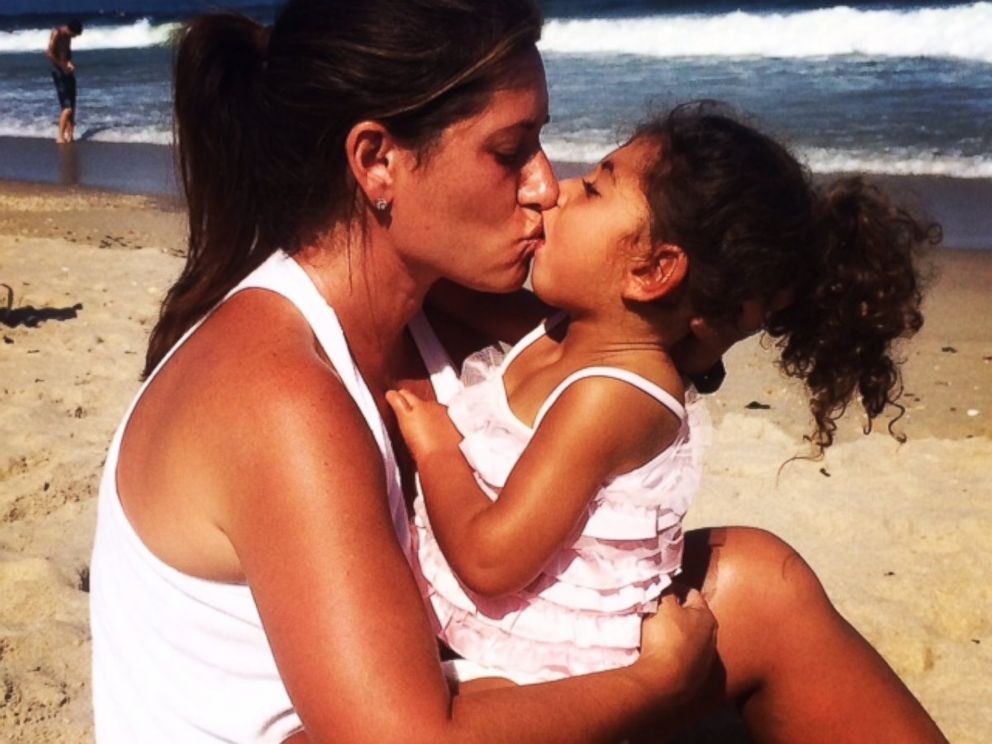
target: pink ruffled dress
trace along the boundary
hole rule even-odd
[[[432,532],[421,494],[414,503],[414,528],[422,591],[436,619],[438,637],[471,663],[472,676],[498,675],[526,684],[627,666],[638,657],[642,617],[656,610],[659,595],[680,571],[683,541],[682,520],[700,482],[702,444],[710,431],[702,402],[688,391],[686,405],[644,378],[617,368],[593,367],[579,371],[562,382],[543,405],[531,429],[510,411],[503,383],[503,372],[520,352],[546,332],[542,324],[503,357],[492,348],[467,360],[462,375],[467,385],[450,400],[448,414],[463,436],[461,449],[486,494],[494,501],[546,412],[571,383],[589,376],[609,376],[632,384],[673,411],[683,421],[675,442],[647,463],[604,484],[590,504],[572,545],[553,557],[530,587],[513,594],[492,599],[477,595],[461,585],[445,559]]]

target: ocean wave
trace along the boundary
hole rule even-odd
[[[846,150],[810,147],[795,149],[797,157],[815,173],[865,173],[895,175],[927,175],[960,178],[992,178],[992,156],[970,156],[891,148],[881,152],[855,149]],[[594,164],[619,145],[615,132],[591,130],[559,135],[549,134],[544,137],[544,148],[551,161]],[[171,145],[173,134],[167,127],[120,123],[109,125],[94,122],[77,130],[77,136],[84,140],[102,142]],[[0,118],[0,136],[50,139],[54,132],[54,118],[19,121]]]
[[[631,54],[656,57],[824,57],[842,55],[861,55],[881,57],[911,57],[960,58],[992,64],[992,1],[959,6],[918,8],[910,10],[869,10],[839,6],[825,9],[779,13],[760,13],[740,11],[719,15],[678,15],[620,19],[552,20],[545,25],[540,44],[542,51],[571,54]]]
[[[892,175],[921,175],[944,176],[959,178],[992,178],[992,156],[969,156],[891,149],[884,152],[861,150],[841,150],[822,148],[796,148],[796,155],[815,173],[864,173]],[[552,135],[545,138],[543,147],[551,161],[593,164],[619,145],[608,138],[568,136],[556,137]]]
[[[76,138],[85,141],[165,145],[172,144],[173,133],[169,130],[158,126],[120,125],[107,126],[96,121],[87,126],[77,127]],[[54,137],[55,127],[55,117],[28,121],[15,121],[0,119],[0,136],[49,139]]]
[[[865,173],[891,175],[916,175],[945,176],[959,178],[992,178],[992,159],[976,156],[956,156],[936,154],[923,154],[911,152],[892,152],[882,153],[838,151],[816,148],[800,150],[799,155],[814,173]]]
[[[9,137],[42,138],[54,137],[55,127],[54,121],[47,121],[42,121],[27,123],[15,123],[0,121],[0,136]]]
[[[152,47],[168,43],[173,33],[181,26],[177,23],[154,24],[146,17],[127,25],[107,26],[86,26],[83,33],[72,41],[73,50],[119,49]],[[52,30],[50,27],[43,29],[27,29],[4,33],[0,33],[0,53],[44,52],[47,48]]]
[[[96,133],[91,137],[92,141],[124,143],[138,143],[162,145],[171,145],[173,141],[173,132],[153,127],[135,127],[133,128],[108,128]]]

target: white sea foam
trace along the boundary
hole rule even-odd
[[[0,136],[9,137],[48,138],[54,134],[56,121],[53,117],[52,120],[39,120],[28,122],[15,122],[4,120],[0,120]]]
[[[906,175],[937,175],[961,178],[992,178],[992,156],[970,156],[892,149],[882,152],[817,148],[799,148],[796,155],[815,172],[853,172]],[[596,130],[555,136],[550,134],[544,138],[544,148],[551,161],[594,164],[619,145],[616,133]],[[98,122],[89,122],[76,134],[96,142],[137,143],[168,145],[172,143],[172,131],[166,126],[141,126],[116,123],[104,127]],[[54,128],[55,117],[16,120],[0,116],[0,136],[49,138]],[[85,134],[90,127],[96,131],[91,135]]]
[[[814,172],[829,173],[853,172],[902,175],[931,175],[961,178],[992,178],[992,159],[975,156],[967,157],[936,154],[923,155],[919,153],[890,151],[882,154],[865,152],[837,151],[817,148],[801,150],[799,154]]]
[[[85,125],[77,127],[76,136],[81,139],[100,142],[137,143],[167,145],[172,143],[172,133],[169,129],[159,126],[138,126],[119,124],[105,126],[97,122],[87,121]],[[55,133],[56,116],[16,120],[0,117],[0,136],[11,137],[43,138],[47,139]]]
[[[144,48],[168,43],[173,33],[181,26],[177,23],[154,24],[148,19],[141,19],[127,25],[105,26],[86,26],[83,33],[72,42],[73,50]],[[47,48],[52,29],[26,29],[0,34],[0,53],[44,52]]]
[[[992,178],[992,156],[985,157],[919,153],[911,150],[878,152],[816,148],[806,148],[797,150],[797,156],[809,166],[812,171],[820,173],[853,172],[898,175],[937,175],[961,178]],[[544,139],[544,148],[550,159],[561,162],[595,163],[618,145],[610,138],[582,137],[571,135],[566,138],[550,136]]]
[[[596,163],[621,143],[614,133],[601,130],[588,130],[576,133],[559,135],[544,135],[543,142],[545,152],[552,160],[581,163]]]
[[[90,138],[94,141],[126,143],[142,143],[162,145],[170,145],[173,141],[173,132],[153,127],[136,127],[134,128],[109,128],[96,133]]]
[[[840,6],[826,9],[780,13],[759,13],[739,11],[721,15],[681,15],[620,19],[551,20],[545,26],[540,47],[545,52],[588,54],[633,54],[657,57],[820,57],[857,54],[870,56],[956,58],[992,63],[992,1],[959,6],[905,10],[866,10]]]

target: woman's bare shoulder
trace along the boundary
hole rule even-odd
[[[334,490],[326,481],[328,468],[357,467],[365,473],[377,473],[383,468],[376,446],[360,412],[328,361],[322,357],[309,325],[287,300],[270,292],[246,290],[219,307],[179,349],[150,384],[130,420],[122,446],[118,472],[119,494],[137,531],[149,547],[172,566],[204,578],[241,580],[239,562],[229,541],[235,514],[250,520],[263,517],[276,499],[298,500],[319,489]]]
[[[365,426],[357,407],[307,321],[292,303],[280,295],[263,290],[242,292],[230,299],[203,325],[201,342],[190,349],[189,371],[200,384],[196,398],[204,405],[200,415],[209,422],[218,422],[223,429],[233,425],[244,432],[243,443],[268,450],[290,445],[319,449],[325,440],[312,429],[327,427],[339,432],[358,434]]]

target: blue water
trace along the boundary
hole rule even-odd
[[[547,0],[542,4],[547,20],[542,45],[552,97],[552,122],[546,129],[545,146],[557,160],[594,161],[614,146],[645,113],[691,98],[721,98],[750,114],[759,124],[786,140],[816,171],[856,170],[883,173],[992,177],[992,3],[857,3],[847,6],[808,2],[764,2],[747,4],[746,12],[727,2],[684,2]],[[100,0],[5,0],[0,6],[0,136],[52,137],[58,109],[43,53],[51,28],[69,13],[82,17],[87,29],[73,44],[80,89],[78,135],[98,141],[167,143],[171,139],[169,38],[179,22],[209,3],[156,0],[114,0],[115,13],[99,13]],[[238,7],[266,22],[272,19],[273,3],[236,4],[211,1],[208,5]]]

